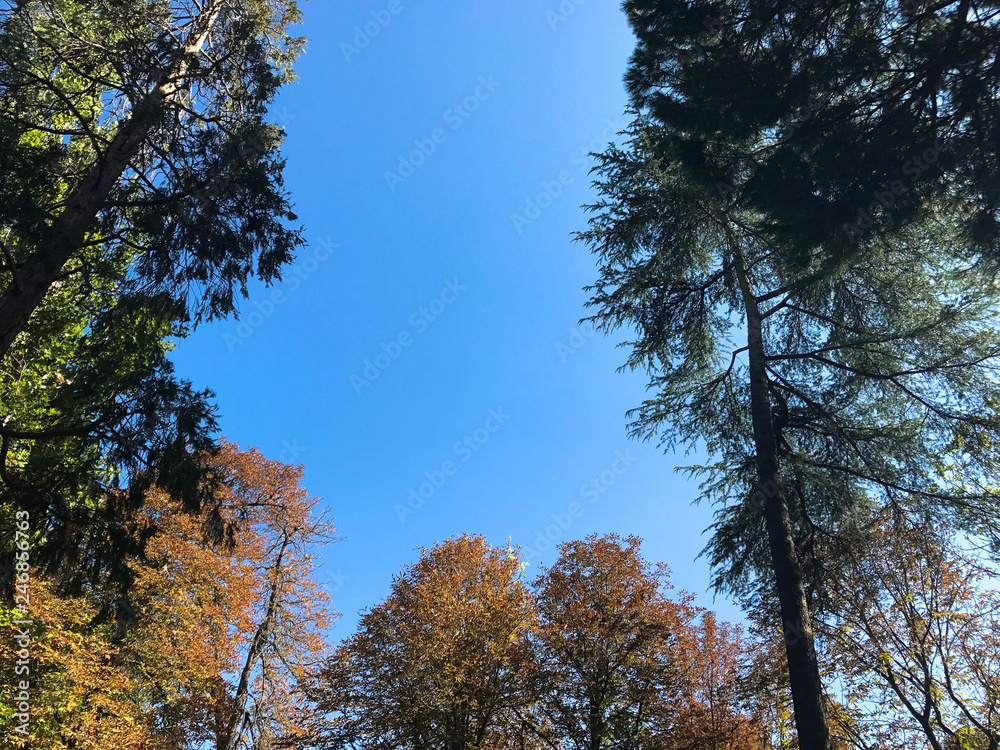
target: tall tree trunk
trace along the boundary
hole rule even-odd
[[[43,238],[0,297],[0,360],[6,355],[19,333],[24,330],[31,315],[40,304],[67,262],[80,250],[88,231],[93,225],[112,190],[155,126],[167,113],[165,106],[184,88],[194,59],[206,43],[222,11],[226,0],[210,0],[194,22],[184,47],[174,63],[162,76],[158,84],[133,110],[104,151],[98,155],[94,164],[67,198],[65,207],[45,231]]]
[[[725,225],[735,274],[738,280],[747,322],[748,351],[752,417],[758,481],[758,487],[754,497],[762,500],[773,568],[780,607],[799,750],[829,750],[830,744],[823,692],[814,640],[814,635],[803,583],[803,577],[794,541],[787,494],[782,481],[772,416],[760,311],[751,284],[739,242],[727,220]]]
[[[284,556],[291,538],[286,532],[273,567],[273,576],[268,601],[264,615],[249,646],[233,701],[233,708],[229,720],[216,740],[216,750],[233,750],[239,735],[238,729],[246,711],[250,693],[250,679],[263,653],[275,623],[284,583],[284,571],[283,566]]]

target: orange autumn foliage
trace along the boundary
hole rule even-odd
[[[641,539],[610,534],[562,544],[558,560],[535,581],[540,619],[535,656],[540,672],[539,702],[553,741],[578,750],[611,747],[656,748],[660,750],[754,750],[762,747],[759,724],[745,711],[740,686],[747,664],[739,630],[692,605],[690,594],[669,598],[671,587],[666,566],[652,566],[640,556]]]
[[[420,560],[395,578],[389,598],[363,616],[357,633],[343,644],[329,660],[309,694],[324,717],[313,728],[310,747],[385,749],[406,747],[448,750],[531,747],[510,739],[520,734],[517,719],[525,697],[526,637],[534,622],[529,591],[519,576],[519,563],[513,551],[489,546],[482,537],[463,535],[422,551]]]
[[[492,750],[633,748],[647,750],[763,750],[758,723],[745,711],[740,686],[748,662],[738,630],[701,614],[686,594],[671,600],[666,568],[649,566],[639,554],[639,538],[608,535],[560,545],[560,558],[529,587],[522,580],[516,550],[493,548],[481,537],[463,535],[423,551],[420,560],[395,579],[389,598],[363,616],[357,632],[338,649],[306,692],[317,713],[302,746],[327,750]]]
[[[163,493],[151,491],[140,516],[155,531],[147,546],[145,559],[130,561],[135,573],[130,605],[136,621],[121,639],[110,624],[95,624],[99,591],[79,597],[60,596],[38,575],[32,583],[32,616],[40,623],[33,646],[34,669],[31,747],[51,749],[129,747],[153,750],[179,750],[209,746],[216,750],[269,747],[278,737],[298,733],[296,685],[315,667],[326,646],[322,636],[332,617],[327,595],[315,581],[316,549],[332,539],[333,526],[299,484],[302,470],[265,459],[257,450],[244,452],[224,441],[218,454],[207,459],[220,484],[211,503],[200,516],[186,513]],[[227,532],[228,543],[212,543],[205,531],[211,524]]]

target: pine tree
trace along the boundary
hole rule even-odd
[[[290,66],[302,43],[286,33],[299,16],[294,0],[184,1],[109,0],[98,3],[32,1],[6,5],[0,42],[0,131],[11,150],[3,152],[4,195],[11,197],[0,217],[3,244],[5,288],[0,296],[0,357],[4,356],[54,284],[70,275],[113,276],[123,288],[168,293],[200,317],[231,313],[236,291],[244,290],[249,274],[272,280],[302,239],[284,223],[294,218],[281,185],[280,129],[266,122],[266,106],[292,74]],[[114,258],[126,262],[126,274],[114,266]]]
[[[996,261],[1000,210],[1000,68],[997,64],[1000,19],[995,8],[966,0],[861,0],[851,3],[829,0],[801,4],[775,0],[630,0],[624,5],[638,42],[625,78],[632,102],[668,128],[686,179],[724,190],[732,201],[759,214],[772,232],[784,238],[803,265],[817,253],[843,259],[863,249],[857,235],[888,233],[921,219],[928,205],[944,198],[961,209],[954,221],[968,244]]]

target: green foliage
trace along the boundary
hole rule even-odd
[[[671,148],[682,154],[684,179],[709,188],[724,183],[729,202],[755,213],[806,264],[815,253],[843,259],[859,251],[850,230],[864,213],[873,213],[874,226],[864,232],[889,233],[923,217],[926,205],[946,197],[962,209],[955,222],[964,242],[995,257],[1000,201],[998,91],[1000,76],[993,53],[1000,35],[996,11],[964,0],[931,3],[926,0],[863,0],[847,4],[830,0],[800,4],[776,0],[630,0],[624,5],[638,42],[625,80],[633,103],[669,128]],[[901,188],[889,207],[876,201],[896,180]]]
[[[214,488],[195,456],[210,453],[216,425],[212,395],[176,378],[168,356],[175,340],[186,335],[191,321],[231,314],[250,276],[274,281],[302,241],[282,183],[281,130],[265,118],[278,88],[293,77],[291,66],[303,43],[287,32],[300,17],[294,0],[243,0],[235,3],[150,0],[104,0],[97,2],[30,0],[0,4],[0,305],[4,342],[0,362],[0,503],[31,511],[37,533],[36,558],[73,590],[105,576],[123,593],[132,580],[123,556],[140,553],[146,540],[134,516],[153,483],[197,513]],[[17,302],[42,290],[35,301]]]
[[[592,290],[595,323],[606,331],[624,325],[635,332],[626,366],[649,371],[652,396],[631,413],[635,437],[659,437],[667,447],[704,445],[717,462],[687,469],[706,478],[703,496],[720,504],[708,550],[720,587],[741,590],[770,566],[761,503],[753,493],[757,481],[745,349],[745,316],[733,273],[732,242],[742,250],[763,320],[771,409],[783,474],[794,499],[791,510],[804,549],[823,534],[835,533],[853,512],[891,502],[910,502],[929,511],[957,517],[967,528],[996,528],[995,468],[986,455],[963,454],[964,480],[958,481],[940,471],[957,434],[974,443],[992,444],[1000,426],[999,389],[993,372],[1000,347],[993,325],[1000,299],[989,275],[982,272],[951,222],[931,214],[888,239],[872,234],[850,263],[831,264],[819,256],[803,269],[761,215],[728,207],[714,186],[699,185],[685,177],[685,155],[666,130],[640,115],[627,134],[627,144],[601,155],[597,170],[602,201],[595,205],[589,230],[579,235],[600,257],[600,278]]]

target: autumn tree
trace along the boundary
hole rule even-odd
[[[324,633],[331,619],[327,595],[314,580],[318,549],[334,538],[332,521],[318,509],[319,500],[300,487],[301,469],[265,459],[257,450],[243,452],[225,441],[209,467],[221,485],[218,501],[199,518],[184,513],[178,503],[162,492],[151,498],[148,516],[156,531],[136,584],[136,603],[141,625],[126,641],[143,676],[142,683],[167,692],[148,701],[155,708],[155,725],[175,739],[173,747],[186,748],[195,739],[209,742],[214,750],[259,750],[270,747],[277,738],[300,730],[291,720],[300,705],[295,687],[318,666],[325,648]],[[228,543],[214,544],[205,541],[204,525],[216,525]],[[182,700],[164,700],[171,693]]]
[[[528,675],[527,636],[534,622],[530,593],[520,577],[520,565],[514,549],[491,547],[482,537],[462,535],[421,551],[420,559],[394,579],[390,596],[363,616],[357,631],[332,655],[307,695],[324,718],[313,726],[308,745],[321,748],[470,750],[484,748],[537,747],[520,726]]]
[[[164,492],[152,490],[141,515],[151,534],[145,556],[128,561],[135,574],[129,628],[122,633],[115,621],[101,617],[102,597],[98,591],[67,598],[41,575],[34,576],[31,614],[40,624],[32,648],[38,662],[32,674],[32,747],[63,749],[120,746],[166,750],[268,750],[279,737],[292,736],[303,729],[296,721],[304,706],[295,688],[317,668],[325,649],[324,634],[332,616],[327,595],[315,581],[316,553],[332,538],[333,524],[299,485],[301,469],[266,460],[257,450],[244,452],[226,441],[208,463],[217,480],[217,502],[195,516]],[[4,673],[3,698],[15,682]],[[219,534],[205,535],[204,526],[220,526]],[[8,638],[0,646],[6,669]]]
[[[1000,745],[1000,596],[993,585],[998,572],[988,559],[971,548],[974,538],[959,535],[898,507],[880,513],[863,545],[829,547],[829,568],[838,571],[819,597],[819,624],[831,670],[843,680],[846,702],[841,721],[845,733],[860,750],[882,746],[914,748],[996,750]]]
[[[764,745],[769,750],[798,750],[798,746],[790,692],[784,639],[780,629],[775,627],[770,612],[774,607],[754,609],[757,603],[750,604],[744,602],[745,608],[749,613],[745,644],[746,664],[741,677],[741,695],[747,712],[761,729],[765,740]]]
[[[671,721],[666,713],[680,687],[683,657],[680,652],[681,634],[694,614],[687,597],[676,603],[667,598],[668,572],[664,566],[652,567],[640,555],[640,539],[592,535],[585,540],[560,544],[558,560],[534,582],[540,627],[534,639],[541,712],[554,735],[551,745],[587,750],[609,747],[648,747]]]
[[[680,664],[681,678],[678,691],[670,703],[670,727],[664,747],[670,750],[765,750],[767,739],[768,716],[760,711],[761,703],[772,703],[777,695],[765,692],[756,693],[762,686],[754,672],[753,644],[744,640],[742,629],[729,623],[718,621],[712,612],[705,611],[682,631],[674,659]]]
[[[29,672],[18,674],[15,636],[22,626],[12,624],[23,618],[16,609],[0,609],[0,738],[1,750],[105,750],[110,747],[156,750],[149,736],[137,685],[121,666],[122,648],[114,643],[115,628],[113,623],[95,624],[98,607],[86,597],[69,597],[60,594],[52,583],[35,574],[30,585]],[[22,680],[27,686],[28,717],[17,715]]]

